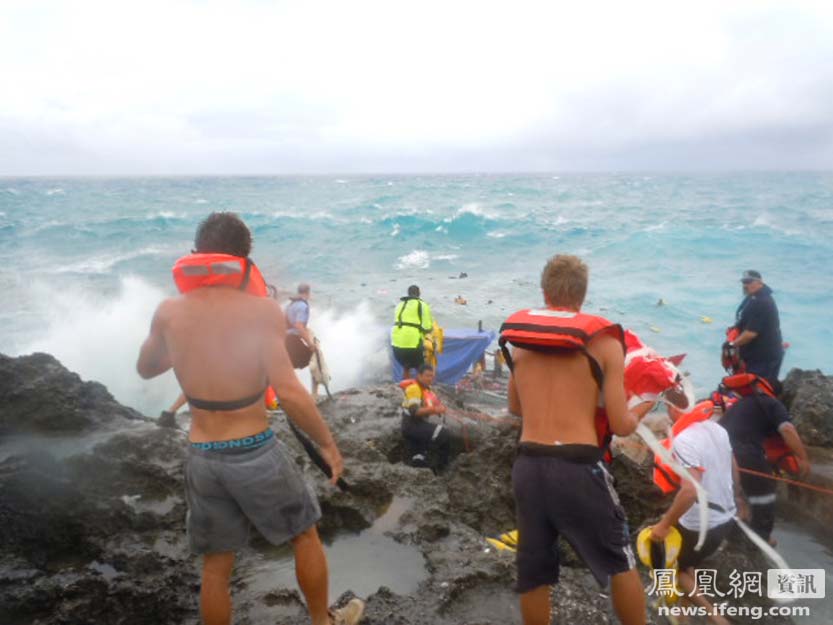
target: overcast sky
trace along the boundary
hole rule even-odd
[[[55,174],[272,174],[311,173],[711,169],[833,169],[833,2],[764,1],[557,2],[433,0],[243,1],[76,1],[0,0],[0,175]]]

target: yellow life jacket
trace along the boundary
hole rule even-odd
[[[424,335],[432,331],[433,325],[433,320],[430,307],[427,303],[418,298],[410,297],[403,297],[401,303],[397,306],[391,338],[393,347],[405,349],[414,349],[421,346]]]

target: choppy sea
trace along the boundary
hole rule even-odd
[[[268,280],[287,293],[300,280],[313,284],[313,327],[322,339],[338,389],[383,375],[385,367],[385,327],[391,323],[394,305],[410,283],[418,283],[443,327],[496,328],[514,309],[541,304],[539,276],[546,259],[557,252],[579,254],[590,266],[591,280],[586,309],[625,324],[663,354],[688,353],[684,365],[699,392],[712,389],[720,378],[719,347],[741,297],[739,278],[744,269],[758,269],[773,289],[780,309],[784,339],[790,343],[781,375],[793,367],[833,369],[833,173],[683,174],[586,174],[479,176],[277,177],[0,179],[0,352],[12,355],[48,351],[85,378],[103,381],[119,400],[153,415],[177,394],[173,377],[143,383],[134,372],[135,359],[157,302],[175,292],[170,270],[174,260],[190,251],[197,223],[211,211],[237,211],[251,227],[255,242],[252,256]],[[461,295],[468,304],[453,303]]]

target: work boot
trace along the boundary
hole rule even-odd
[[[330,611],[330,618],[332,625],[355,625],[361,621],[365,607],[365,603],[358,598],[354,598],[349,601],[347,605],[338,609]]]
[[[157,425],[161,427],[172,428],[178,428],[175,418],[175,413],[168,411],[162,411],[157,421]]]

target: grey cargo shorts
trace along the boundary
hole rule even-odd
[[[252,524],[271,544],[280,545],[303,533],[320,520],[321,512],[317,500],[282,442],[274,438],[256,449],[233,453],[190,447],[185,467],[186,497],[188,507],[187,532],[191,551],[200,554],[235,551],[248,543],[250,528]]]

